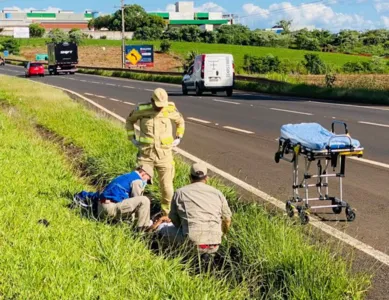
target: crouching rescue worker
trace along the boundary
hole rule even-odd
[[[84,203],[85,198],[91,199],[97,203],[98,218],[116,220],[131,219],[135,215],[137,219],[137,229],[142,231],[147,229],[151,226],[150,213],[150,201],[147,197],[142,195],[147,184],[151,184],[153,176],[153,168],[148,165],[138,167],[134,172],[121,175],[112,180],[101,193],[88,193],[83,191],[75,196],[75,200],[80,204]]]
[[[170,205],[174,191],[173,186],[173,182],[175,171],[172,148],[179,145],[185,130],[185,122],[183,117],[172,102],[168,102],[168,94],[164,89],[158,88],[152,94],[151,102],[138,105],[136,109],[129,114],[126,123],[126,128],[128,137],[139,150],[138,155],[138,164],[147,165],[158,170],[160,189],[162,194],[161,205],[163,215],[167,215],[170,210]],[[135,125],[139,120],[140,133],[138,139],[135,134]],[[173,136],[173,130],[172,121],[176,126],[176,131]]]
[[[159,220],[159,224],[171,221],[170,226],[161,226],[159,233],[163,239],[175,244],[182,244],[188,241],[197,247],[199,253],[206,253],[211,254],[217,252],[222,239],[223,234],[227,234],[230,228],[232,214],[225,197],[219,190],[207,185],[207,169],[205,165],[201,163],[195,163],[191,168],[191,184],[181,188],[176,191],[173,197],[170,213],[168,217],[164,217]]]

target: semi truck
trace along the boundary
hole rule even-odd
[[[57,75],[63,73],[69,74],[73,74],[77,71],[78,57],[78,48],[76,43],[61,42],[63,43],[50,43],[47,45],[48,51],[48,70],[50,75]]]

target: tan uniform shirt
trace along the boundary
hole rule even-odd
[[[222,219],[229,220],[231,219],[232,214],[224,195],[218,190],[204,183],[194,183],[177,190],[173,197],[171,209],[169,216],[175,227],[181,227],[184,235],[197,245],[208,244],[220,244],[222,236]]]
[[[139,120],[140,134],[138,139],[141,145],[140,149],[144,152],[153,148],[157,153],[160,159],[161,158],[167,155],[171,154],[172,144],[176,137],[182,138],[185,131],[185,120],[176,108],[174,103],[169,102],[169,105],[160,111],[155,111],[151,103],[145,104],[141,104],[133,111],[131,113],[127,119],[126,124],[126,128],[128,135],[128,137],[132,139],[135,135],[135,125]],[[176,125],[176,134],[173,136],[172,120]]]

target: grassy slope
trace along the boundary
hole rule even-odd
[[[311,246],[300,226],[293,226],[290,222],[278,217],[271,217],[258,205],[242,205],[237,202],[238,196],[232,188],[223,185],[216,179],[211,183],[222,190],[228,198],[235,212],[233,229],[227,243],[239,247],[243,254],[244,260],[236,269],[248,282],[257,299],[260,295],[280,299],[285,295],[290,299],[342,299],[350,297],[361,300],[364,290],[370,285],[367,277],[349,273],[350,265],[325,246]],[[95,114],[85,109],[80,105],[68,100],[66,96],[56,90],[20,80],[2,77],[2,89],[8,99],[22,111],[32,116],[35,122],[49,128],[72,143],[84,149],[85,153],[84,161],[90,166],[89,173],[100,179],[108,179],[132,167],[134,163],[134,149],[130,146],[120,125],[102,118],[96,118]],[[188,165],[177,159],[177,175],[175,181],[176,188],[188,182]],[[157,189],[153,187],[156,196],[158,196]]]
[[[304,54],[309,53],[309,51],[301,50],[294,50],[282,48],[257,47],[251,46],[230,45],[222,44],[191,43],[183,42],[172,42],[171,51],[181,56],[186,56],[189,51],[195,50],[201,53],[229,53],[233,54],[237,68],[241,68],[243,65],[243,58],[245,54],[249,54],[259,56],[264,56],[270,54],[276,55],[281,59],[288,59],[291,61],[302,61],[304,58]],[[312,52],[313,53],[317,53],[323,59],[325,63],[337,66],[343,66],[346,62],[367,61],[371,58],[343,54]],[[122,41],[105,40],[84,40],[84,46],[120,46]],[[45,39],[21,39],[20,41],[22,46],[28,46],[32,47],[45,45]],[[155,49],[159,49],[160,41],[127,41],[127,44],[151,44],[155,46]]]
[[[239,289],[228,291],[227,285],[205,276],[196,278],[190,277],[177,260],[165,260],[161,257],[152,255],[143,242],[134,236],[126,226],[113,227],[84,219],[66,207],[70,200],[65,196],[87,187],[73,175],[63,156],[55,145],[41,139],[33,129],[30,119],[24,114],[13,108],[0,110],[0,138],[2,142],[0,153],[1,168],[0,195],[0,207],[1,215],[0,226],[1,238],[0,245],[2,253],[0,257],[0,295],[6,299],[181,299],[199,299],[198,294],[203,299],[242,299],[246,293]],[[39,219],[46,219],[51,223],[48,227],[38,224]],[[54,96],[53,101],[62,99]],[[40,98],[32,97],[33,102]],[[11,81],[7,80],[8,88]]]

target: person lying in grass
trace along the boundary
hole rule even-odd
[[[147,229],[152,225],[152,221],[150,219],[150,201],[143,193],[147,184],[152,184],[152,179],[154,175],[153,168],[147,165],[138,167],[134,172],[121,175],[112,180],[101,193],[98,192],[94,193],[83,191],[74,196],[74,200],[79,206],[87,207],[89,199],[97,208],[97,215],[98,219],[117,220],[130,219],[135,215],[137,219],[137,229],[143,231]]]
[[[191,184],[178,189],[174,194],[170,212],[168,216],[161,217],[151,228],[157,231],[161,239],[171,245],[178,245],[183,244],[189,241],[196,247],[200,254],[206,253],[212,254],[218,251],[223,235],[228,233],[231,223],[232,214],[225,197],[220,191],[207,184],[207,167],[202,163],[194,163],[191,168]]]

